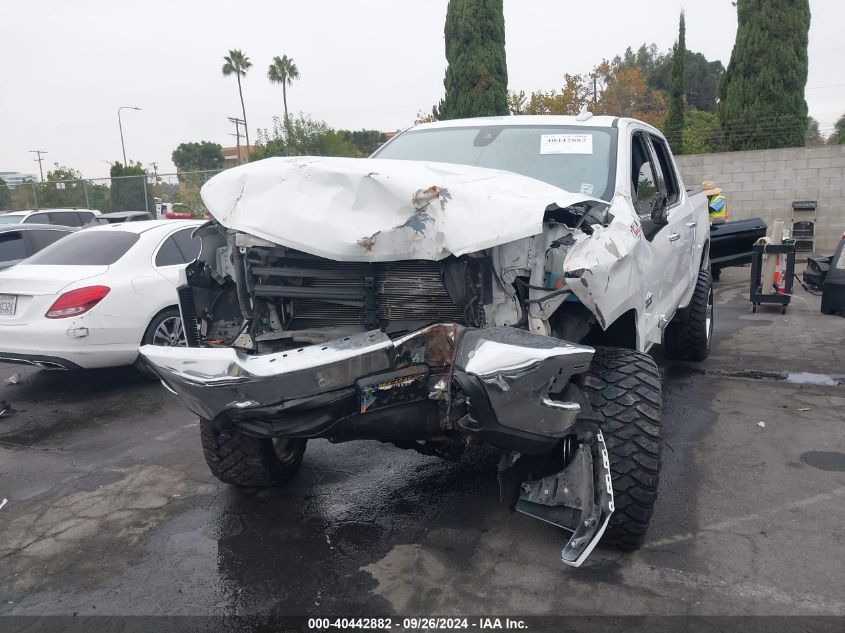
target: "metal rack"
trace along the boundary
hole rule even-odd
[[[752,263],[750,279],[750,299],[753,313],[757,313],[757,306],[761,304],[774,304],[783,306],[780,313],[784,314],[791,300],[793,289],[795,258],[796,248],[795,243],[776,245],[753,245],[752,250]],[[773,256],[786,255],[786,264],[784,273],[784,288],[782,292],[763,292],[762,269],[763,254]]]

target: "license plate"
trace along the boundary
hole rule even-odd
[[[16,310],[17,295],[12,295],[0,294],[0,315],[14,315]]]

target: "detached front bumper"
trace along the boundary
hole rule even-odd
[[[395,339],[377,330],[283,352],[253,356],[231,348],[186,348],[142,346],[139,353],[149,368],[200,417],[213,420],[224,414],[239,421],[273,419],[275,427],[271,434],[308,437],[328,436],[338,420],[353,414],[360,419],[393,407],[429,403],[443,415],[451,407],[457,389],[469,400],[468,413],[460,419],[460,426],[494,445],[527,453],[540,453],[568,432],[580,409],[579,403],[554,400],[549,393],[589,366],[593,349],[512,328],[469,329],[455,324],[436,324]],[[326,410],[334,407],[335,420],[315,415],[310,426],[300,412],[307,410]]]

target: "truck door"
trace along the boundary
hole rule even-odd
[[[667,293],[668,304],[665,309],[666,318],[671,318],[690,285],[695,283],[697,276],[697,262],[692,262],[695,243],[696,225],[692,206],[686,201],[666,141],[651,133],[649,137],[653,160],[660,189],[667,196],[668,212],[668,224],[662,232],[666,231],[669,246],[672,277],[671,285]]]
[[[642,285],[635,290],[642,298],[642,320],[644,337],[652,343],[660,343],[662,339],[662,329],[665,324],[666,313],[671,303],[671,296],[676,273],[674,269],[678,262],[672,260],[675,254],[674,243],[669,240],[670,226],[655,224],[651,219],[651,211],[656,199],[667,192],[662,189],[665,184],[658,169],[648,137],[648,133],[644,131],[635,131],[632,137],[631,185],[634,208],[641,221],[643,242],[635,263],[638,270],[638,279]]]

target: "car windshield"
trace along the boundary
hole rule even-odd
[[[571,192],[578,192],[608,200],[612,198],[615,178],[615,155],[616,129],[581,126],[500,125],[439,128],[412,130],[400,134],[376,153],[374,158],[444,162],[506,170],[541,180]]]
[[[25,261],[26,265],[111,265],[121,258],[139,239],[139,234],[123,231],[109,231],[85,230],[73,234],[49,246]]]
[[[11,214],[0,215],[0,224],[14,224],[21,223],[24,217],[23,215]]]

